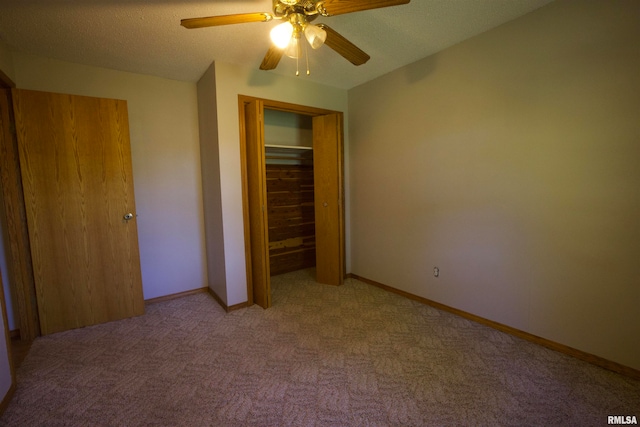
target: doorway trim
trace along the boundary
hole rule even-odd
[[[21,340],[31,341],[40,335],[39,319],[36,300],[36,293],[32,265],[30,246],[26,221],[26,211],[22,188],[22,183],[13,111],[12,95],[11,90],[15,88],[15,83],[0,69],[0,86],[2,101],[6,106],[8,117],[3,120],[0,138],[0,187],[2,194],[2,215],[7,262],[10,294],[14,313],[15,325]]]

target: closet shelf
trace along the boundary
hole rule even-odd
[[[270,150],[271,151],[283,151],[294,152],[301,151],[299,152],[310,151],[314,149],[312,147],[300,146],[284,145],[272,144],[265,144],[265,148]]]

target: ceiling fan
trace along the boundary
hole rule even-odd
[[[371,57],[326,24],[311,24],[319,16],[327,17],[372,9],[408,4],[411,0],[273,0],[273,12],[248,13],[185,19],[181,19],[181,26],[190,29],[253,22],[267,22],[275,19],[285,21],[271,29],[271,39],[273,43],[267,52],[260,66],[260,70],[270,70],[276,68],[283,55],[298,59],[303,55],[303,45],[305,54],[307,44],[302,41],[302,35],[314,50],[325,44],[356,66],[365,64]],[[309,73],[307,56],[307,75]]]

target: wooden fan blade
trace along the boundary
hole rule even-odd
[[[284,50],[272,45],[266,54],[259,68],[262,70],[271,70],[276,68],[283,55]]]
[[[224,15],[207,17],[184,19],[181,20],[181,25],[186,28],[191,29],[207,27],[254,22],[266,22],[272,20],[273,16],[269,13],[264,12],[262,13],[250,13],[242,14]]]
[[[323,6],[328,16],[331,16],[349,13],[378,8],[390,7],[404,4],[408,4],[411,0],[325,0]]]
[[[325,42],[325,44],[356,66],[366,63],[370,58],[370,56],[356,46],[334,30],[324,24],[318,24],[318,26],[326,31],[327,35]]]

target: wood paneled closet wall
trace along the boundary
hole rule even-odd
[[[315,239],[314,184],[313,168],[312,125],[311,117],[289,112],[273,110],[265,110],[265,149],[267,204],[267,212],[269,243],[270,276],[315,266],[316,262]]]

